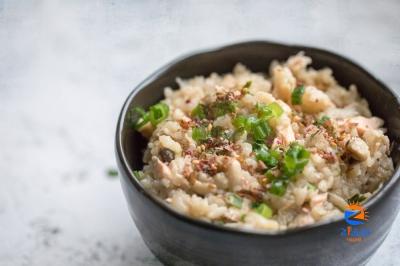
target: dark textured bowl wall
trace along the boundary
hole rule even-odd
[[[145,140],[127,126],[125,120],[125,113],[131,106],[140,106],[147,107],[162,99],[164,86],[176,88],[175,77],[187,78],[198,75],[207,75],[213,72],[222,73],[230,72],[237,62],[243,63],[253,71],[267,72],[271,60],[284,60],[289,56],[303,50],[313,58],[313,67],[318,68],[328,66],[332,69],[337,80],[344,85],[357,84],[361,94],[369,101],[373,113],[385,119],[390,137],[394,144],[392,155],[397,169],[399,159],[398,146],[400,123],[400,116],[398,99],[388,88],[354,63],[332,53],[316,49],[297,46],[288,46],[265,42],[249,42],[225,47],[192,55],[175,61],[155,73],[137,87],[127,100],[121,114],[117,132],[117,159],[122,176],[122,184],[132,217],[146,244],[156,256],[166,264],[176,265],[180,263],[190,263],[204,265],[340,265],[356,265],[365,263],[380,245],[388,233],[399,209],[400,199],[400,187],[398,183],[398,171],[380,193],[366,204],[371,216],[367,226],[373,233],[361,243],[353,244],[347,243],[340,235],[340,228],[347,227],[343,220],[304,229],[298,229],[276,235],[247,233],[209,224],[183,216],[172,211],[153,197],[147,194],[132,176],[129,169],[137,170],[142,168],[142,151],[146,144]]]

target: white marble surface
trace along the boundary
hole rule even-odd
[[[332,49],[359,62],[393,88],[400,87],[400,1],[285,1],[267,1],[217,1],[198,1],[22,1],[0,0],[0,261],[0,265],[160,265],[144,244],[130,219],[117,178],[111,179],[104,174],[107,167],[115,167],[113,144],[115,123],[122,103],[133,87],[155,69],[177,56],[195,49],[209,47],[240,40],[265,39],[317,46]],[[400,223],[399,216],[388,238],[368,265],[399,265]]]

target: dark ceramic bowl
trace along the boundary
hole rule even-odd
[[[164,263],[170,265],[325,265],[357,265],[366,263],[385,239],[398,212],[400,204],[399,163],[399,145],[400,121],[399,100],[395,93],[357,64],[343,57],[324,50],[307,47],[286,45],[261,41],[233,44],[220,48],[198,52],[178,59],[158,70],[135,88],[126,101],[119,117],[116,135],[116,154],[121,176],[122,186],[128,203],[131,215],[147,246]],[[337,80],[344,85],[356,84],[362,95],[367,99],[374,114],[384,119],[393,145],[392,154],[396,170],[392,177],[377,194],[365,204],[370,214],[369,222],[365,225],[372,234],[358,243],[350,243],[340,236],[340,229],[348,226],[343,219],[273,234],[240,231],[200,221],[178,214],[156,198],[148,194],[132,175],[132,171],[142,169],[142,152],[147,142],[126,124],[126,112],[133,106],[147,107],[162,99],[163,89],[167,86],[177,88],[175,77],[189,78],[198,75],[208,75],[213,72],[222,73],[230,72],[237,62],[243,63],[253,71],[266,71],[271,61],[276,59],[282,60],[302,50],[313,59],[313,68],[320,68],[326,66],[331,67]]]

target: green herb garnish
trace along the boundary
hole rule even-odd
[[[234,126],[237,130],[245,130],[249,133],[250,133],[253,138],[255,142],[262,142],[266,139],[265,138],[271,135],[272,131],[267,121],[267,120],[255,117],[256,116],[238,116],[233,120],[233,124]]]
[[[127,116],[128,122],[129,120],[135,130],[137,130],[141,128],[150,121],[153,126],[155,126],[168,117],[169,112],[169,108],[167,104],[163,103],[159,103],[150,107],[148,112],[146,112],[143,108],[139,107],[135,107],[131,109]]]
[[[118,171],[116,169],[112,168],[111,168],[107,170],[107,175],[110,177],[114,177],[118,176]]]
[[[252,81],[250,80],[248,81],[247,81],[243,87],[244,88],[250,88],[252,84]]]
[[[243,85],[242,92],[243,94],[247,94],[249,91],[250,86],[251,88],[252,82],[250,79],[249,82],[248,80],[244,86]]]
[[[233,142],[237,142],[238,140],[242,138],[242,137],[246,132],[247,131],[243,128],[238,128],[240,129],[235,130],[232,135],[231,139]]]
[[[135,107],[131,109],[127,116],[127,119],[131,124],[134,129],[137,130],[144,126],[148,121],[149,123],[149,115],[143,108],[139,107]]]
[[[277,196],[282,196],[285,194],[287,185],[288,185],[288,181],[286,180],[276,179],[272,181],[271,186],[269,189],[269,192]]]
[[[233,124],[236,129],[243,129],[247,131],[247,132],[251,132],[253,127],[258,121],[257,117],[253,116],[254,115],[247,116],[239,115],[233,120]]]
[[[316,191],[317,189],[318,188],[314,185],[309,183],[307,185],[307,190],[312,191]]]
[[[269,104],[267,107],[271,109],[274,116],[275,117],[280,117],[283,113],[284,112],[282,108],[277,102],[272,102],[274,103]]]
[[[261,215],[265,218],[271,218],[273,214],[273,211],[269,206],[264,203],[257,204],[259,205],[254,208],[255,212]]]
[[[269,167],[274,167],[278,165],[280,157],[281,157],[280,153],[276,150],[269,150],[265,144],[260,144],[255,150],[255,152],[257,160],[259,160],[263,162]]]
[[[291,180],[304,169],[305,166],[308,162],[310,154],[303,146],[295,142],[291,144],[289,148],[285,153],[283,160],[280,165],[281,176],[276,177],[269,171],[265,172],[268,179],[272,179],[271,185],[269,189],[269,192],[275,195],[280,196],[284,195],[286,191],[287,186],[290,180]]]
[[[293,91],[291,97],[293,106],[294,105],[298,105],[302,104],[302,97],[305,91],[305,87],[302,85],[300,86],[295,88]]]
[[[276,170],[275,172],[274,169],[268,169],[265,173],[265,175],[268,179],[270,181],[274,180],[278,177],[275,175]]]
[[[279,104],[275,102],[272,103],[268,105],[258,104],[257,103],[256,108],[259,117],[265,119],[269,119],[274,117],[278,118],[279,117],[283,114],[283,110]]]
[[[207,117],[206,112],[206,108],[203,104],[199,104],[192,110],[191,115],[192,117],[196,118],[203,119]]]
[[[266,137],[270,136],[272,132],[272,130],[269,125],[267,121],[263,119],[258,119],[258,121],[252,125],[251,133],[255,141],[264,141]]]
[[[292,143],[289,148],[286,152],[284,157],[283,166],[283,173],[286,178],[291,178],[300,173],[308,162],[309,160],[310,154],[304,147],[297,143]]]
[[[242,208],[243,200],[241,197],[236,194],[233,193],[233,194],[228,195],[228,203],[233,206],[239,209],[241,209]]]
[[[140,181],[141,180],[144,178],[144,175],[142,171],[134,170],[133,173],[134,177],[138,180]]]
[[[315,121],[314,125],[319,126],[321,126],[325,124],[325,122],[329,120],[330,118],[327,116],[325,115]]]
[[[239,115],[233,119],[232,123],[236,129],[240,129],[241,128],[245,129],[245,128],[247,121],[247,117],[243,116],[244,115]]]
[[[211,132],[211,136],[215,138],[222,137],[222,138],[226,137],[224,128],[223,128],[220,126],[214,126],[216,127],[212,127]]]
[[[222,116],[226,114],[235,112],[236,110],[236,102],[234,101],[229,101],[223,100],[225,101],[219,101],[212,103],[209,107],[213,118],[216,118]]]
[[[359,203],[363,202],[366,198],[365,196],[359,194],[355,194],[355,195],[348,199],[347,201],[349,204],[352,203]]]
[[[167,118],[169,113],[169,108],[167,104],[163,103],[158,103],[158,104],[151,106],[149,110],[149,119],[152,125],[155,126]]]
[[[192,137],[197,143],[201,143],[205,141],[209,138],[210,138],[210,133],[205,127],[199,126],[201,127],[194,127],[192,130]]]

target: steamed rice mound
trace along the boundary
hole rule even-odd
[[[165,103],[169,108],[168,117],[154,127],[149,122],[138,130],[149,139],[143,160],[145,165],[140,175],[141,184],[149,191],[161,198],[176,211],[202,220],[237,228],[268,231],[284,230],[288,228],[299,227],[334,218],[341,215],[348,201],[365,201],[393,174],[393,164],[389,154],[389,140],[385,133],[382,119],[372,116],[366,100],[360,97],[355,85],[345,88],[338,84],[329,68],[318,70],[308,67],[312,60],[302,53],[287,58],[287,62],[272,62],[268,73],[253,73],[240,63],[235,66],[232,73],[221,75],[213,73],[208,77],[198,76],[187,80],[177,79],[179,90],[165,89]],[[260,112],[260,106],[273,106],[279,113],[267,118],[267,137],[263,140],[256,139],[257,134],[246,127],[238,128],[238,117],[249,117]],[[285,161],[291,149],[300,148],[303,163],[290,178],[284,174],[291,160]],[[260,159],[258,148],[265,147],[272,161]],[[280,179],[283,186],[275,187]],[[213,113],[205,115],[198,110]]]

